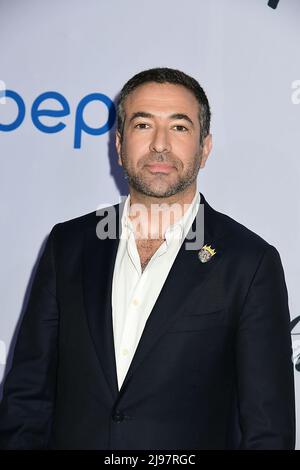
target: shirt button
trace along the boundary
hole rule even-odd
[[[123,356],[127,356],[129,354],[129,350],[125,348],[125,349],[122,350],[122,354]]]
[[[137,306],[139,303],[139,301],[136,297],[135,300],[134,298],[132,302],[133,304],[133,305]]]

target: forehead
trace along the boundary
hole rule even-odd
[[[184,86],[166,83],[161,84],[151,82],[139,86],[126,97],[124,105],[125,113],[128,114],[138,111],[153,112],[164,114],[180,113],[193,114],[197,115],[199,110],[199,105],[197,100],[193,93]]]

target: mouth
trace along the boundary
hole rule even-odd
[[[174,166],[167,163],[153,163],[151,164],[147,164],[146,167],[150,172],[151,173],[162,173],[167,174],[171,172],[175,167]]]

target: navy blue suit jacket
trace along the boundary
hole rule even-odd
[[[3,399],[0,406],[0,448],[15,449],[293,449],[295,438],[295,415],[293,369],[287,291],[280,257],[276,249],[251,231],[231,218],[214,210],[201,194],[204,205],[204,243],[215,249],[216,253],[206,264],[199,261],[198,250],[188,250],[182,245],[148,320],[122,387],[118,391],[113,338],[111,302],[112,277],[119,237],[100,241],[96,234],[96,226],[100,218],[95,212],[55,225],[50,234],[36,272],[29,301],[19,330],[12,367],[6,378]]]

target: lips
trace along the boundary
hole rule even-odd
[[[158,173],[156,172],[163,173],[168,173],[174,169],[174,166],[171,165],[166,163],[154,163],[146,165],[150,172],[153,173]]]

